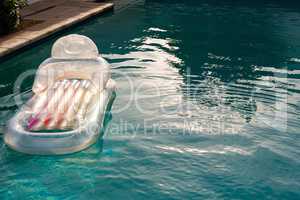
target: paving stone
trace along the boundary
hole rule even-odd
[[[26,28],[18,32],[9,34],[9,35],[0,38],[0,57],[4,55],[12,52],[27,45],[37,41],[50,35],[54,33],[64,29],[72,25],[80,22],[88,18],[103,12],[113,9],[114,4],[110,3],[94,3],[83,0],[53,0],[51,1],[40,1],[36,3],[29,5],[26,10],[22,10],[22,14],[24,19],[33,20],[42,20],[42,22]]]
[[[6,55],[6,53],[9,51],[7,50],[9,49],[0,47],[0,57]]]
[[[29,43],[29,41],[25,39],[17,38],[10,38],[12,39],[8,39],[0,42],[0,47],[9,49],[13,49],[20,48],[24,46]]]

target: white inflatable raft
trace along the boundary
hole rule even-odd
[[[44,155],[55,154],[64,154],[76,152],[86,148],[95,142],[99,136],[105,117],[106,111],[109,110],[115,96],[115,83],[110,77],[110,66],[99,54],[96,45],[87,37],[79,35],[68,35],[57,40],[52,47],[52,57],[44,61],[38,69],[33,87],[33,96],[8,123],[4,136],[5,143],[14,150],[30,154],[40,154]]]

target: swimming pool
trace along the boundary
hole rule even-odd
[[[249,4],[245,1],[235,2],[227,0],[220,2],[207,0],[195,1],[163,1],[147,0],[140,1],[115,13],[94,19],[16,55],[0,63],[0,92],[1,98],[0,121],[2,129],[18,107],[15,100],[26,99],[30,93],[33,76],[29,76],[50,53],[50,47],[55,39],[66,34],[77,33],[86,35],[94,40],[103,56],[112,64],[112,76],[118,84],[117,97],[113,105],[111,118],[108,117],[104,138],[87,150],[75,154],[63,156],[29,156],[9,150],[0,139],[0,199],[45,199],[142,199],[147,198],[158,199],[299,199],[300,161],[299,131],[300,127],[300,89],[300,21],[299,4],[294,4],[253,1]],[[26,78],[22,85],[21,96],[14,92],[19,90],[16,80],[20,81],[20,77]]]

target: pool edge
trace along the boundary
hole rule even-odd
[[[58,20],[50,26],[45,26],[47,22],[40,24],[41,27],[45,27],[37,31],[33,29],[25,29],[19,32],[13,33],[3,37],[0,37],[0,58],[3,58],[18,51],[19,50],[31,45],[54,34],[64,30],[91,18],[96,16],[114,10],[114,3],[100,3],[96,6],[90,9],[85,12],[80,12],[75,16],[70,18],[66,18],[62,20]]]

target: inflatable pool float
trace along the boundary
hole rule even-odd
[[[56,154],[64,154],[76,152],[85,149],[95,142],[99,137],[106,113],[110,108],[115,97],[115,82],[111,79],[110,68],[109,64],[99,55],[97,47],[92,40],[85,36],[72,34],[61,38],[56,41],[52,47],[51,58],[47,59],[39,66],[32,89],[33,95],[9,121],[4,136],[4,141],[8,146],[17,151],[30,154],[39,154],[43,155]]]

